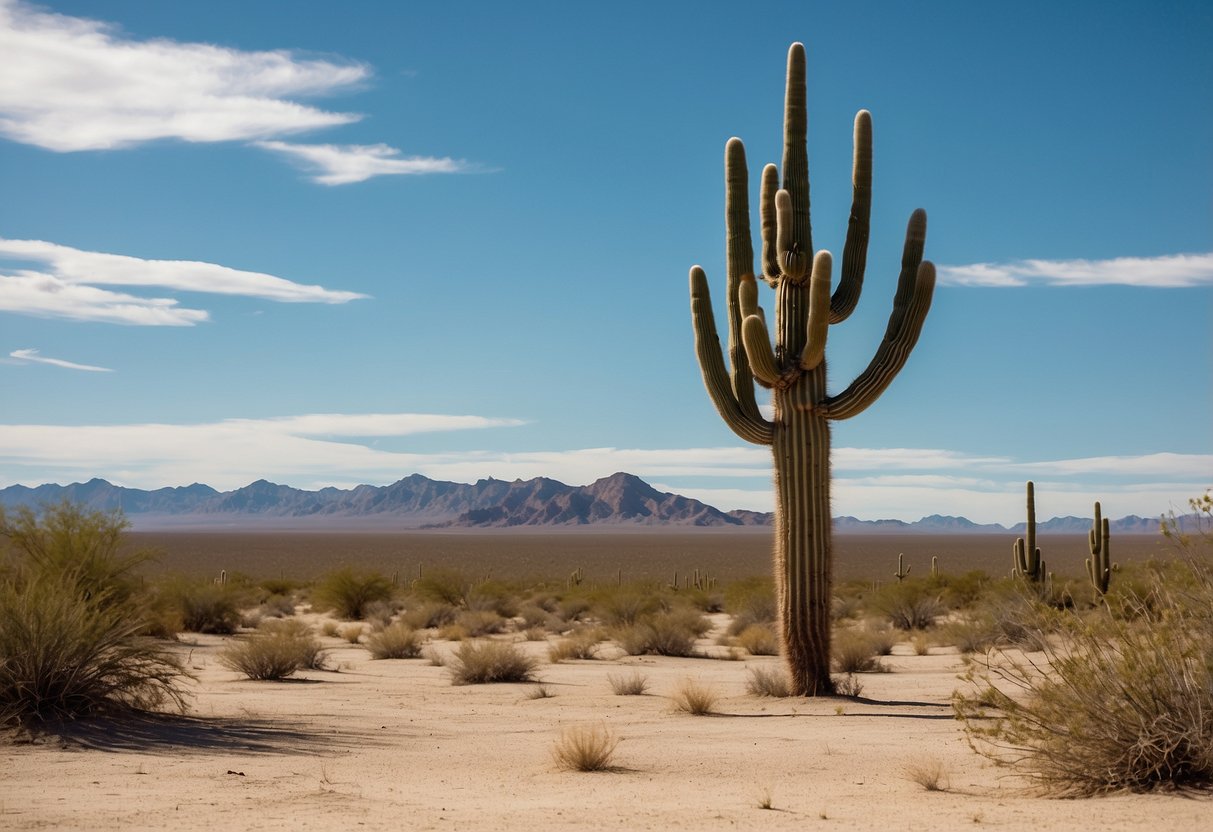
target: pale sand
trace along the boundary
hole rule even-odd
[[[893,673],[862,675],[865,699],[765,700],[745,694],[746,666],[776,663],[773,657],[735,661],[643,657],[548,664],[543,643],[526,645],[544,660],[539,673],[552,698],[528,700],[529,684],[451,686],[447,671],[420,659],[371,661],[365,649],[325,638],[334,672],[304,672],[298,681],[253,683],[224,668],[216,660],[225,638],[204,636],[180,648],[198,676],[190,720],[145,721],[82,730],[69,740],[0,746],[0,829],[176,830],[277,829],[557,830],[570,829],[821,829],[902,830],[1002,829],[1213,830],[1213,798],[1127,795],[1082,800],[1058,800],[1026,795],[1022,786],[969,748],[947,704],[961,664],[954,652],[917,657],[903,643],[888,660]],[[549,753],[563,726],[602,722],[620,738],[614,772],[582,773],[557,770]],[[713,685],[722,695],[716,717],[674,713],[667,695],[686,676]],[[948,769],[947,791],[930,792],[906,778],[904,764],[937,757]],[[649,676],[650,694],[638,697],[615,696],[606,677],[634,669]],[[772,810],[758,807],[768,793]]]

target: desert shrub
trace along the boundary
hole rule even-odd
[[[534,642],[546,640],[548,634],[546,628],[535,626],[537,627],[529,627],[522,631],[523,636],[525,640]]]
[[[560,640],[549,648],[549,659],[553,664],[570,659],[580,659],[585,660],[597,658],[604,635],[596,629],[587,629],[578,632],[569,637]]]
[[[937,589],[941,602],[950,609],[965,609],[975,606],[983,600],[994,585],[994,581],[983,570],[973,570],[959,575],[942,574],[929,579],[929,585]]]
[[[787,697],[791,695],[791,688],[787,675],[781,668],[756,666],[748,669],[746,685],[747,692],[752,695],[766,697]]]
[[[1193,587],[1176,592],[1161,582],[1152,589],[1157,613],[1118,618],[1103,611],[1083,617],[1071,612],[1064,616],[1059,640],[1042,642],[1043,659],[1035,662],[998,653],[970,670],[974,693],[957,693],[953,703],[975,748],[998,763],[1010,766],[1049,793],[1088,795],[1122,790],[1141,791],[1213,787],[1213,589],[1213,574],[1192,568]]]
[[[395,623],[367,637],[366,645],[370,652],[372,659],[398,659],[415,658],[421,655],[423,639],[421,634],[401,623]]]
[[[422,602],[407,608],[400,616],[400,620],[408,626],[414,629],[438,628],[454,622],[458,614],[458,610],[452,605],[441,602]]]
[[[227,645],[220,655],[220,661],[225,667],[243,674],[250,679],[271,681],[284,679],[299,670],[311,666],[319,652],[319,646],[311,636],[302,636],[285,629],[279,630],[271,629],[247,637],[234,640]]]
[[[679,683],[672,693],[671,697],[675,710],[698,716],[707,715],[715,713],[715,707],[719,699],[719,694],[711,687],[693,679],[687,678]]]
[[[863,631],[875,656],[890,656],[898,640],[890,630],[880,626],[872,626],[868,625]]]
[[[365,632],[365,627],[360,624],[342,626],[338,632],[339,637],[351,644],[359,644]]]
[[[777,612],[773,581],[769,578],[752,578],[731,583],[725,590],[725,609],[732,617],[728,631],[730,635],[737,635],[753,624],[773,624],[776,618]]]
[[[752,624],[736,636],[736,645],[744,649],[754,656],[760,656],[780,655],[780,643],[774,630],[770,625]]]
[[[880,672],[886,669],[877,657],[877,648],[874,643],[872,633],[853,630],[843,630],[834,635],[831,646],[833,669],[837,672],[848,674],[864,672]]]
[[[574,596],[561,600],[557,608],[556,613],[562,621],[569,622],[578,621],[587,613],[591,610],[592,605],[588,599],[580,596]]]
[[[833,679],[836,694],[845,697],[857,698],[861,695],[863,688],[863,682],[853,673],[848,673],[844,675]]]
[[[450,623],[438,629],[437,636],[440,639],[450,641],[459,642],[469,638],[470,634],[466,627],[458,623]]]
[[[608,674],[608,681],[615,695],[629,695],[636,696],[643,695],[648,689],[648,678],[638,671],[633,671],[629,674]]]
[[[296,581],[283,577],[271,578],[261,580],[257,585],[263,602],[266,599],[272,596],[283,596],[288,597],[292,596],[294,592],[300,588],[300,584]]]
[[[231,634],[240,627],[241,617],[239,608],[241,599],[238,591],[209,581],[178,581],[170,584],[163,592],[166,602],[178,611],[183,631],[212,634]]]
[[[468,609],[490,611],[501,617],[511,618],[517,615],[519,610],[519,602],[515,591],[502,582],[494,580],[485,580],[473,586],[467,593],[465,603]]]
[[[718,613],[723,611],[725,607],[725,599],[723,593],[713,590],[691,589],[682,594],[689,605],[704,613]]]
[[[189,677],[179,660],[150,638],[138,635],[144,623],[96,582],[97,572],[81,577],[66,571],[29,577],[12,574],[0,582],[0,724],[31,724],[126,710],[151,710],[166,705],[184,708],[183,681]]]
[[[552,755],[557,766],[562,769],[587,772],[608,770],[612,768],[611,761],[619,740],[603,725],[595,726],[575,726],[564,729],[552,750]]]
[[[916,632],[911,635],[910,642],[915,655],[921,656],[928,655],[932,643],[931,636],[924,632]]]
[[[546,627],[552,622],[553,616],[549,611],[535,604],[528,604],[522,606],[519,610],[518,615],[522,620],[523,628]]]
[[[463,641],[448,665],[453,685],[462,685],[488,683],[533,681],[537,661],[513,644],[499,641]]]
[[[330,619],[325,619],[321,625],[320,631],[322,636],[329,637],[338,637],[340,630],[340,625],[337,621]]]
[[[279,618],[295,615],[295,603],[292,597],[281,594],[271,594],[259,605],[258,611],[262,617],[272,617]]]
[[[375,602],[385,602],[391,599],[393,588],[389,579],[380,574],[374,573],[362,575],[354,572],[351,568],[346,567],[330,573],[323,578],[314,590],[313,599],[315,608],[332,610],[338,617],[355,620],[364,618],[368,607]]]
[[[261,622],[258,629],[263,633],[287,639],[293,639],[297,644],[299,655],[299,669],[309,669],[324,670],[326,652],[313,636],[311,625],[304,621],[293,617],[282,619],[266,619]],[[326,621],[325,625],[332,624],[336,626],[335,622]]]
[[[460,626],[472,637],[478,637],[505,632],[509,624],[508,620],[491,610],[465,610],[457,615],[455,623]]]
[[[607,592],[600,596],[593,608],[597,616],[608,626],[624,627],[633,625],[641,619],[652,615],[660,609],[660,599],[651,592],[644,592],[637,588],[627,587]]]
[[[973,612],[954,620],[949,621],[936,630],[939,643],[955,646],[962,654],[983,653],[1000,643],[1002,632],[995,621],[994,617],[987,612]]]
[[[945,609],[937,596],[926,582],[921,580],[906,580],[884,586],[871,599],[872,608],[883,615],[894,628],[902,630],[918,630],[925,629],[933,625],[936,618],[944,613]]]
[[[412,583],[412,592],[421,599],[457,607],[464,606],[466,598],[472,587],[472,582],[457,570],[437,569],[427,572]]]
[[[668,613],[660,613],[629,625],[623,625],[612,631],[612,635],[622,649],[629,655],[641,655],[650,654],[670,656],[689,656],[693,654],[697,634],[688,624],[685,617]]]

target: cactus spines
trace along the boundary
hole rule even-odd
[[[1045,575],[1045,564],[1041,557],[1041,550],[1036,545],[1036,532],[1034,484],[1031,480],[1026,483],[1027,503],[1027,515],[1026,538],[1017,538],[1013,545],[1014,566],[1011,573],[1034,583],[1043,582]]]
[[[1100,595],[1107,594],[1111,573],[1118,570],[1118,565],[1110,561],[1110,521],[1102,515],[1100,502],[1096,501],[1094,505],[1095,515],[1092,528],[1088,533],[1090,557],[1085,560],[1086,567],[1093,586]]]
[[[810,227],[804,46],[795,42],[788,53],[782,170],[771,164],[762,170],[760,200],[762,280],[775,291],[774,344],[766,316],[758,304],[748,200],[748,169],[742,140],[732,137],[725,148],[726,280],[729,363],[726,367],[712,309],[706,274],[698,265],[690,270],[691,307],[697,357],[708,394],[726,424],[743,440],[773,448],[776,499],[774,563],[782,645],[794,695],[822,695],[834,692],[829,673],[832,563],[830,497],[830,421],[854,417],[874,402],[901,369],[919,336],[930,304],[935,280],[934,266],[923,259],[927,215],[917,210],[910,217],[898,284],[886,333],[867,368],[839,395],[826,393],[826,344],[829,326],[846,320],[857,304],[864,280],[871,201],[872,133],[870,113],[861,110],[855,118],[852,205],[837,287],[831,293],[832,256],[813,249]],[[772,389],[773,419],[765,419],[755,400],[754,384]]]
[[[899,553],[898,560],[898,567],[894,575],[894,576],[900,584],[908,575],[912,566],[908,567],[904,565],[904,553]]]

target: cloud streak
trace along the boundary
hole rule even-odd
[[[28,362],[39,363],[68,369],[91,372],[101,372],[106,373],[113,372],[112,369],[98,366],[81,364],[61,359],[41,356],[39,349],[20,349],[10,352],[10,357],[22,362]]]
[[[412,175],[467,172],[471,168],[464,162],[447,158],[402,156],[402,151],[384,144],[367,145],[295,144],[279,141],[258,141],[256,146],[287,157],[311,172],[312,182],[332,186],[361,182],[376,176],[389,175]]]
[[[1213,253],[1169,255],[1151,258],[1125,257],[1101,260],[1072,259],[1068,260],[1023,260],[1000,264],[992,263],[937,267],[939,282],[946,285],[986,287],[1020,287],[1038,284],[1049,286],[1091,286],[1114,285],[1154,288],[1183,288],[1213,285]]]
[[[191,326],[209,319],[208,311],[178,306],[176,299],[138,296],[97,287],[101,285],[152,288],[249,297],[282,302],[306,302],[336,304],[367,297],[360,293],[330,290],[320,286],[299,284],[273,275],[235,269],[207,262],[171,260],[147,260],[129,256],[85,251],[44,241],[0,239],[0,310],[35,316],[145,326]],[[17,264],[35,264],[39,269],[17,268]]]
[[[720,508],[772,509],[772,493],[768,451],[746,447],[647,449],[594,448],[523,452],[386,450],[377,443],[393,437],[396,448],[422,434],[518,427],[520,420],[477,416],[404,413],[366,414],[323,413],[190,424],[66,425],[0,425],[0,484],[84,481],[97,475],[122,485],[150,488],[200,481],[221,489],[236,488],[263,477],[306,489],[353,483],[387,484],[415,472],[437,479],[470,482],[487,476],[507,480],[547,476],[577,486],[621,470],[635,473],[667,490],[699,498]],[[833,512],[862,518],[915,520],[932,513],[964,515],[977,522],[1015,523],[1023,516],[1023,479],[1035,477],[1039,509],[1049,515],[1086,515],[1097,498],[1111,517],[1134,513],[1152,517],[1208,487],[1210,455],[1172,453],[1073,460],[1019,462],[996,456],[966,455],[944,450],[841,448],[833,482]]]
[[[354,62],[302,58],[285,50],[250,52],[197,43],[180,43],[166,39],[135,41],[104,22],[43,12],[17,0],[0,0],[0,54],[5,54],[5,71],[0,76],[0,134],[12,140],[60,152],[125,148],[153,140],[172,139],[194,142],[253,140],[350,123],[361,118],[358,114],[328,112],[291,99],[344,91],[369,79],[370,69]]]

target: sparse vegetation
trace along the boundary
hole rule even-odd
[[[489,640],[463,641],[447,666],[454,685],[533,681],[537,662],[514,644],[506,642]]]
[[[602,634],[595,629],[587,629],[578,632],[551,645],[549,649],[549,659],[553,664],[572,659],[588,660],[597,658],[602,645]]]
[[[902,772],[906,778],[920,786],[927,791],[946,791],[948,783],[948,774],[946,765],[938,757],[926,756],[908,761],[902,766]]]
[[[646,693],[649,686],[647,677],[638,671],[633,671],[628,674],[608,674],[608,681],[614,694],[624,696],[638,696]]]
[[[697,716],[708,715],[715,713],[715,707],[719,699],[719,694],[712,687],[691,678],[686,678],[677,685],[671,695],[672,700],[675,710]]]
[[[567,770],[586,772],[611,770],[614,753],[619,741],[604,725],[571,726],[563,730],[552,751],[554,761],[559,768]]]
[[[220,654],[220,661],[225,667],[243,674],[250,679],[262,681],[275,681],[285,679],[301,669],[313,667],[319,662],[320,648],[313,637],[293,631],[289,628],[272,628],[250,636],[233,640]]]
[[[747,692],[752,695],[764,697],[787,697],[791,695],[791,689],[786,673],[781,668],[756,666],[748,668],[746,686]]]
[[[877,657],[879,646],[870,632],[854,630],[844,630],[836,634],[832,647],[834,668],[836,672],[851,674],[867,672],[883,672],[887,669]]]
[[[389,579],[378,573],[359,574],[347,567],[330,573],[320,581],[313,594],[315,609],[330,609],[340,618],[355,620],[364,619],[371,604],[389,601],[392,595],[392,585]]]
[[[421,634],[402,623],[395,623],[367,637],[366,646],[370,652],[372,659],[380,660],[387,659],[404,659],[415,658],[421,655],[424,639]]]
[[[752,624],[736,636],[736,646],[743,648],[752,656],[773,656],[779,654],[779,642],[773,627],[763,624]]]

